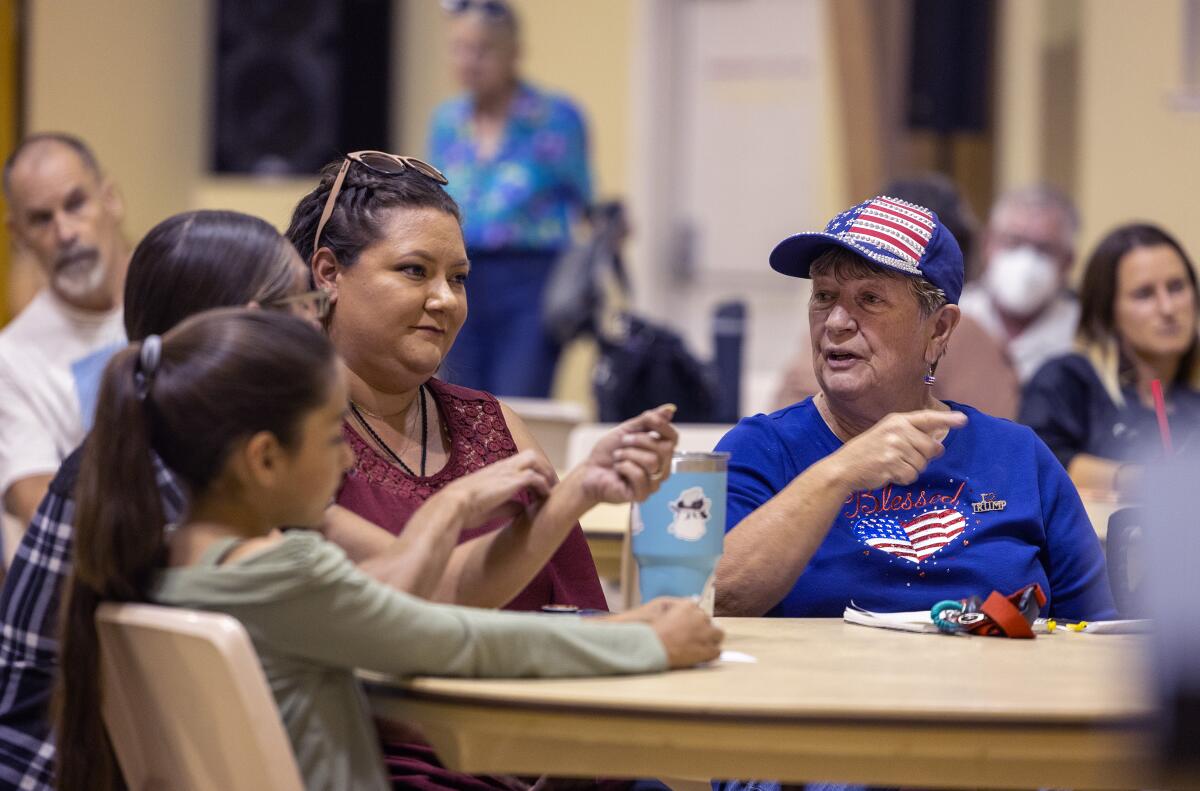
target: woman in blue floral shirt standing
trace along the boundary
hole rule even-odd
[[[579,110],[566,98],[545,93],[522,81],[517,74],[518,23],[511,7],[500,0],[444,0],[443,4],[452,15],[451,60],[464,94],[442,104],[435,112],[430,130],[430,159],[449,179],[447,190],[463,209],[465,238],[472,265],[468,286],[471,314],[445,364],[445,375],[455,383],[504,396],[546,397],[549,393],[559,350],[542,327],[541,296],[559,253],[570,241],[571,226],[591,200],[585,123]]]

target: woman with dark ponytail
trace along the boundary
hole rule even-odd
[[[519,615],[425,603],[366,576],[336,546],[311,529],[280,531],[281,525],[315,528],[323,522],[326,506],[354,459],[342,432],[348,384],[331,345],[310,325],[282,313],[223,309],[189,319],[161,339],[154,335],[116,355],[105,372],[94,429],[86,444],[77,497],[75,562],[70,585],[56,726],[60,745],[58,788],[62,791],[118,787],[119,779],[105,745],[100,716],[95,609],[100,601],[147,601],[228,613],[241,620],[254,640],[308,789],[386,789],[382,759],[352,672],[359,667],[400,675],[561,676],[648,672],[691,665],[717,656],[722,635],[693,604],[663,601],[648,623],[600,623],[536,615]],[[176,473],[188,492],[188,506],[177,526],[163,534],[161,509],[153,484],[155,455]]]

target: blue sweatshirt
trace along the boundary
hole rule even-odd
[[[828,534],[787,595],[766,614],[781,617],[837,617],[851,601],[874,611],[909,611],[929,608],[939,600],[988,595],[994,589],[1006,595],[1033,581],[1040,584],[1049,598],[1043,616],[1090,620],[1116,617],[1102,550],[1076,490],[1060,463],[1032,430],[961,404],[946,402],[969,417],[966,427],[952,430],[943,443],[945,450],[913,484],[856,492],[847,499]],[[814,463],[840,449],[843,443],[827,427],[811,398],[777,412],[744,419],[719,442],[717,450],[730,452],[727,533]]]

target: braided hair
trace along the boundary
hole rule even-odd
[[[377,241],[383,236],[382,227],[387,210],[398,208],[430,208],[442,211],[452,216],[461,224],[461,213],[457,204],[437,182],[410,167],[395,174],[380,174],[356,162],[351,162],[333,211],[322,232],[321,246],[333,252],[342,266],[352,266],[363,249]],[[313,238],[332,186],[343,161],[338,159],[322,168],[320,182],[313,190],[302,198],[295,209],[286,235],[306,262],[311,262],[314,253]]]

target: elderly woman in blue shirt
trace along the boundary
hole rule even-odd
[[[804,617],[839,616],[851,601],[879,612],[927,609],[940,600],[1011,593],[1029,583],[1039,583],[1049,599],[1042,613],[1064,618],[1097,619],[1115,615],[1102,552],[1078,495],[1060,463],[1033,431],[958,403],[938,401],[931,393],[937,367],[958,323],[964,261],[957,243],[932,211],[881,195],[834,217],[823,232],[799,234],[782,241],[771,255],[771,267],[784,274],[813,279],[809,319],[819,394],[779,411],[742,420],[717,446],[731,453],[725,552],[716,574],[717,611],[727,615]]]
[[[468,288],[472,311],[444,367],[449,378],[456,383],[500,395],[542,397],[549,395],[559,349],[544,330],[540,308],[543,290],[560,252],[570,241],[571,223],[582,215],[591,198],[585,123],[579,110],[566,98],[543,92],[518,78],[518,23],[511,6],[499,0],[447,0],[443,4],[451,13],[451,61],[465,94],[442,104],[434,114],[430,134],[430,159],[449,179],[447,190],[463,209],[463,231],[472,266]]]

